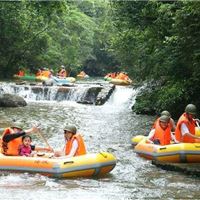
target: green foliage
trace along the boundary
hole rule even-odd
[[[185,89],[184,82],[178,82],[172,83],[174,82],[169,82],[162,85],[160,85],[146,89],[137,99],[136,103],[133,109],[135,111],[138,113],[153,114],[159,114],[164,110],[168,110],[171,114],[174,117],[178,118],[180,114],[183,110],[188,101],[188,91],[185,91]]]
[[[197,105],[199,101],[200,85],[199,86],[200,74],[199,70],[200,62],[200,2],[196,1],[116,1],[112,0],[108,1],[103,0],[53,1],[22,1],[1,1],[0,4],[0,76],[5,77],[11,76],[17,71],[19,67],[24,67],[28,71],[33,72],[40,67],[48,67],[57,70],[61,65],[65,65],[74,75],[83,69],[90,75],[104,75],[108,72],[124,70],[135,80],[154,80],[158,81],[164,78],[165,86],[161,85],[139,97],[135,106],[135,110],[149,110],[149,113],[159,112],[163,109],[167,109],[176,114],[182,110],[186,103],[193,103]]]
[[[98,64],[102,57],[102,53],[106,57],[110,57],[105,49],[106,42],[103,27],[108,18],[108,3],[104,1],[95,1],[91,0],[83,1],[69,1],[38,1],[0,2],[0,21],[1,25],[0,34],[0,40],[1,44],[0,49],[0,77],[7,77],[11,76],[17,71],[19,67],[24,67],[28,71],[34,72],[38,67],[48,67],[57,70],[63,64],[70,70],[77,73],[80,70],[91,60],[98,60],[95,66],[90,66],[88,70],[97,74],[101,67],[106,67],[107,64]],[[105,58],[102,62],[106,63],[112,62],[112,59],[107,62]],[[97,65],[98,66],[94,71],[93,69]]]
[[[151,79],[159,80],[165,75],[166,85],[153,90],[149,94],[146,93],[136,101],[135,109],[140,112],[148,107],[149,112],[154,111],[159,113],[161,109],[169,109],[173,114],[181,113],[187,103],[194,102],[197,106],[200,99],[197,94],[200,92],[199,78],[200,55],[199,51],[200,47],[200,36],[199,32],[200,28],[200,2],[196,1],[150,1],[111,1],[114,8],[113,23],[117,29],[115,36],[111,39],[110,51],[115,52],[115,56],[120,59],[124,66],[128,66],[129,72],[135,80],[146,80]],[[156,102],[152,103],[148,98],[152,99]]]

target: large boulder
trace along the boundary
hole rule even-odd
[[[21,97],[17,95],[11,94],[1,94],[0,97],[0,107],[19,107],[26,106],[27,104],[25,100]]]
[[[95,106],[96,105],[102,105],[109,99],[115,88],[115,85],[111,84],[107,85],[105,85],[99,93],[96,98]]]

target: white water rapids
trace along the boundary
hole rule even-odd
[[[38,174],[33,174],[1,173],[0,180],[0,189],[1,199],[12,200],[72,200],[107,200],[156,199],[198,199],[200,195],[199,187],[200,181],[198,178],[188,176],[175,172],[166,171],[151,165],[151,162],[143,159],[134,154],[131,144],[131,138],[135,135],[147,133],[155,117],[137,115],[131,111],[131,107],[134,103],[136,93],[139,91],[129,87],[122,87],[118,86],[115,90],[109,100],[102,106],[87,105],[79,104],[73,101],[41,101],[31,100],[26,107],[16,108],[1,108],[0,113],[0,118],[5,116],[9,119],[16,119],[22,123],[27,129],[34,121],[40,121],[42,125],[42,131],[50,144],[55,150],[63,147],[64,143],[62,127],[66,124],[73,124],[77,126],[79,132],[83,133],[88,152],[98,152],[102,150],[113,153],[117,158],[117,164],[111,173],[103,177],[97,178],[52,179]],[[35,134],[33,134],[33,143],[41,146],[46,144]]]

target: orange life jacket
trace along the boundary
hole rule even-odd
[[[41,75],[48,78],[50,77],[51,73],[49,70],[45,70],[41,72],[43,73]]]
[[[172,131],[173,127],[173,122],[172,118],[170,118],[169,125]],[[159,122],[160,117],[156,119],[151,129],[155,129],[155,127],[158,120]]]
[[[39,70],[36,74],[36,76],[41,76],[42,74],[41,70],[40,72]]]
[[[184,123],[187,127],[190,133],[194,135],[195,135],[195,121],[193,118],[190,122],[186,115],[186,113],[183,113],[179,119],[176,127],[175,134],[176,139],[180,142],[187,143],[193,143],[195,142],[195,138],[193,138],[187,135],[182,136],[181,129],[181,125]]]
[[[119,73],[116,77],[116,79],[124,80],[128,80],[129,79],[127,75],[123,73]]]
[[[115,78],[116,77],[116,73],[111,73],[111,78]]]
[[[171,138],[171,129],[169,123],[166,129],[164,131],[163,128],[160,126],[159,121],[158,119],[155,126],[155,133],[153,139],[154,140],[158,140],[160,141],[160,145],[166,145],[170,144]]]
[[[82,71],[77,75],[82,76],[83,76],[83,77],[87,74],[83,71]]]
[[[12,133],[12,129],[10,128],[6,128],[3,133],[2,136],[2,147],[1,152],[6,155],[9,155],[16,156],[20,153],[18,151],[19,145],[23,144],[22,143],[22,138],[20,137],[10,141],[11,142],[7,142],[9,143],[3,141],[3,137],[8,134],[11,134]]]
[[[17,74],[19,76],[24,76],[25,75],[24,71],[20,70]]]
[[[68,141],[67,140],[65,151],[65,155],[68,155],[70,153],[72,146],[74,140],[76,139],[78,143],[78,148],[74,156],[84,155],[86,154],[86,150],[84,142],[82,136],[80,134],[76,134],[74,135],[73,135],[71,139]]]

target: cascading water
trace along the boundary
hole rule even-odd
[[[118,108],[120,107],[125,108],[129,108],[133,106],[131,105],[134,105],[136,97],[138,93],[141,89],[143,87],[139,87],[135,89],[131,88],[133,87],[116,86],[116,87],[113,93],[105,105],[107,105],[114,106]]]
[[[53,86],[45,86],[45,87],[41,85],[32,86],[28,85],[17,85],[12,83],[8,84],[9,83],[4,83],[0,85],[0,94],[8,93],[11,94],[16,94],[22,97],[27,101],[72,101],[79,102],[83,101],[83,102],[87,100],[88,102],[93,103],[95,102],[97,94],[94,95],[90,93],[90,91],[92,87],[91,85],[84,85],[72,87],[65,87],[59,86],[61,87]]]

